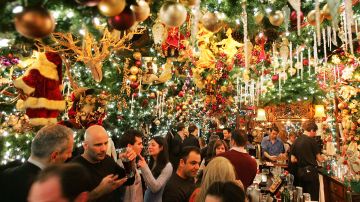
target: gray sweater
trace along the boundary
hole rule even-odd
[[[162,202],[162,195],[167,182],[170,178],[172,174],[173,170],[172,166],[170,162],[168,162],[166,166],[163,169],[157,179],[155,179],[151,172],[150,168],[147,165],[141,168],[140,169],[142,173],[142,176],[147,186],[144,197],[144,202]]]

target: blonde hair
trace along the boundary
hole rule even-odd
[[[196,202],[201,202],[205,201],[206,193],[208,189],[211,185],[214,182],[219,181],[223,182],[234,181],[236,180],[236,174],[233,166],[229,160],[223,157],[215,157],[215,158],[211,160],[204,170],[204,174],[202,180],[202,184],[200,188],[200,192],[198,194],[196,198]]]

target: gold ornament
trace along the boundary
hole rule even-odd
[[[15,17],[15,27],[18,32],[22,35],[28,38],[33,39],[38,38],[42,38],[48,35],[54,31],[55,27],[55,21],[54,19],[48,11],[44,8],[40,7],[35,7],[37,8],[27,8],[22,12]]]
[[[136,66],[132,66],[130,69],[130,73],[133,75],[135,75],[139,73],[139,68]]]
[[[227,91],[227,87],[225,86],[221,86],[220,90],[223,94],[224,93]]]
[[[200,3],[200,0],[180,0],[180,3],[188,6],[194,6]]]
[[[276,11],[269,16],[269,20],[271,24],[275,26],[279,26],[283,23],[284,19],[284,15],[282,11],[278,10]]]
[[[124,0],[101,0],[99,4],[98,3],[98,8],[101,14],[108,17],[112,17],[117,15],[121,13],[125,8],[126,4],[126,1]]]
[[[261,11],[257,11],[254,16],[254,19],[257,24],[260,24],[262,21],[264,17],[264,15]]]
[[[309,12],[307,16],[307,22],[311,25],[316,26],[316,10],[313,10]],[[320,15],[320,24],[322,23],[323,19],[324,19],[322,15]]]
[[[289,70],[288,71],[291,76],[294,76],[296,74],[297,70],[294,68],[289,68]]]
[[[150,13],[150,9],[149,5],[146,1],[142,0],[141,0],[137,2],[137,5],[131,5],[131,10],[135,13],[136,21],[140,22],[144,21],[149,17]]]
[[[137,76],[135,75],[130,75],[129,78],[129,80],[133,82],[137,81]]]
[[[208,13],[204,14],[201,20],[204,27],[208,30],[215,33],[219,31],[220,31],[223,26],[223,22],[222,21],[219,17],[219,14],[217,13],[206,12]]]
[[[154,43],[155,45],[159,45],[163,43],[163,42],[167,37],[168,34],[165,25],[158,20],[157,20],[155,24],[152,27],[152,32]]]
[[[136,60],[141,60],[142,55],[141,54],[140,52],[136,52],[133,54],[133,58]]]
[[[332,18],[329,7],[328,8],[328,4],[325,4],[321,11],[321,16],[326,19],[329,20],[333,19]]]
[[[226,32],[227,38],[215,44],[223,46],[221,48],[222,52],[223,52],[227,55],[228,59],[227,62],[230,62],[233,58],[236,53],[237,53],[238,49],[238,48],[242,46],[242,44],[236,41],[232,36],[232,31],[230,27]]]
[[[160,20],[166,25],[170,27],[177,27],[181,25],[185,22],[187,16],[187,12],[185,7],[181,4],[177,2],[176,2],[169,1],[164,3],[160,10]]]
[[[153,92],[151,92],[149,96],[149,98],[154,99],[156,98],[156,94]]]

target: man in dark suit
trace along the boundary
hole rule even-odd
[[[20,166],[7,169],[0,174],[0,191],[1,201],[7,202],[10,201],[23,202],[27,201],[27,195],[32,184],[40,171],[51,164],[62,163],[71,157],[74,139],[73,138],[73,131],[65,126],[57,125],[49,125],[51,126],[46,126],[39,130],[32,142],[31,147],[31,154],[28,160]]]

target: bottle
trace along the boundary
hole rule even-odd
[[[284,189],[281,194],[281,201],[284,202],[291,202],[290,193],[287,186],[284,186]]]
[[[297,197],[295,202],[302,202],[303,192],[303,188],[298,186],[296,188],[297,193]]]

